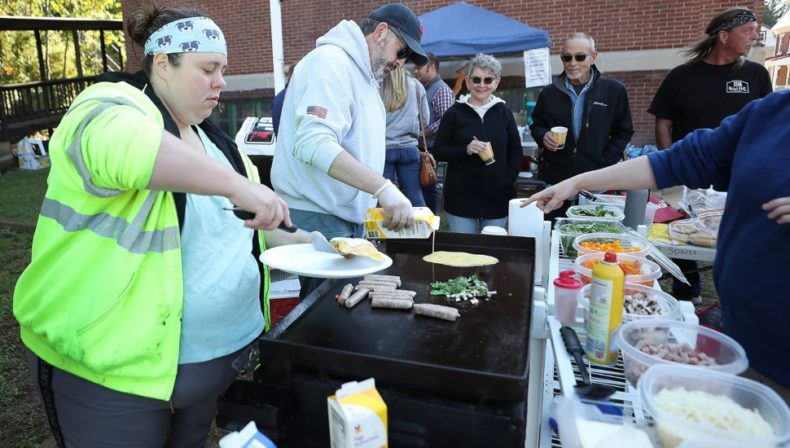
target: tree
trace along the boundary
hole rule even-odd
[[[3,0],[0,4],[0,15],[13,16],[90,18],[95,19],[122,18],[121,0]],[[0,31],[0,83],[18,83],[39,80],[40,76],[34,35],[33,31]],[[72,33],[61,31],[42,31],[41,36],[46,70],[50,78],[73,78],[78,74],[76,65]],[[78,38],[80,43],[83,74],[87,76],[99,74],[102,70],[99,31],[78,31]],[[124,37],[121,31],[105,32],[105,43],[109,57],[115,60],[125,59]]]
[[[763,22],[766,27],[772,28],[785,13],[790,5],[786,0],[765,0],[764,17]]]

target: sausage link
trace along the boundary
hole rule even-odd
[[[434,304],[415,304],[413,306],[415,314],[451,321],[455,321],[460,317],[460,313],[456,308]]]
[[[396,299],[376,298],[371,298],[371,307],[376,308],[403,309],[408,309],[412,308],[413,302],[409,300]]]
[[[370,290],[366,288],[361,288],[352,295],[343,303],[346,308],[351,308],[355,306],[367,296]]]

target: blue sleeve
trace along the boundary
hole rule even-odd
[[[272,118],[273,126],[275,134],[277,134],[279,129],[279,125],[282,112],[287,84],[284,89],[279,92],[274,98],[272,104]]]
[[[658,189],[678,185],[685,185],[691,188],[706,188],[712,185],[716,190],[726,191],[729,185],[734,155],[745,127],[757,102],[751,102],[738,113],[726,118],[717,129],[699,129],[672,145],[669,149],[648,154]]]

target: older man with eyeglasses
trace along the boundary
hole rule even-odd
[[[584,33],[573,33],[566,39],[560,55],[564,70],[552,83],[541,91],[532,114],[533,123],[530,128],[533,137],[542,147],[539,178],[549,184],[556,184],[577,174],[613,165],[623,158],[624,150],[634,132],[626,88],[622,83],[614,79],[603,76],[594,64],[597,57],[593,38]],[[552,127],[564,127],[568,129],[564,146],[558,144],[554,134],[550,131]],[[563,207],[553,213],[550,217],[561,216],[572,202],[568,201]]]

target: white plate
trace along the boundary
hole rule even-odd
[[[381,262],[367,257],[355,256],[347,259],[340,255],[316,251],[311,244],[296,244],[294,245],[286,245],[268,249],[260,256],[261,262],[273,268],[299,275],[320,278],[351,278],[373,273],[388,268],[392,263],[392,259],[383,253]]]

